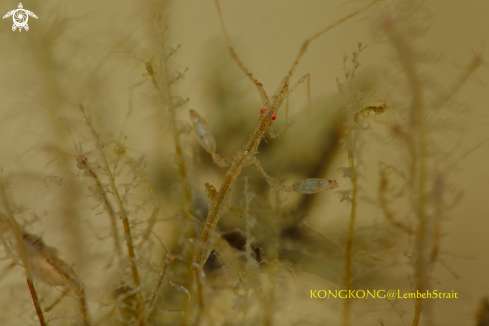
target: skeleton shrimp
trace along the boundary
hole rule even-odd
[[[279,85],[273,96],[269,98],[263,86],[244,65],[238,57],[230,42],[219,1],[215,0],[216,5],[229,53],[239,67],[258,89],[264,107],[260,112],[258,122],[248,141],[234,157],[222,158],[216,153],[216,145],[214,137],[203,118],[196,111],[190,110],[190,117],[196,134],[202,146],[212,157],[214,162],[221,167],[230,166],[217,193],[212,196],[210,209],[194,252],[192,267],[195,277],[197,288],[197,295],[200,312],[202,312],[204,303],[202,289],[203,266],[210,254],[211,250],[209,243],[210,236],[215,229],[219,220],[228,209],[230,205],[230,198],[237,179],[243,169],[251,165],[255,165],[262,176],[270,186],[279,191],[291,192],[293,191],[307,194],[316,193],[324,190],[338,188],[336,180],[306,179],[297,182],[290,186],[284,186],[265,172],[256,156],[258,146],[266,131],[273,125],[280,107],[291,91],[289,87],[291,77],[306,51],[310,43],[328,31],[371,7],[377,0],[360,10],[352,13],[313,35],[303,43],[290,69]],[[300,79],[298,83],[308,80],[309,74]],[[296,87],[292,86],[292,90]]]

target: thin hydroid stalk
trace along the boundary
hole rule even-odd
[[[0,180],[0,192],[9,220],[10,227],[15,237],[18,251],[20,257],[22,261],[26,276],[26,279],[36,312],[41,326],[47,326],[39,301],[38,296],[33,283],[33,278],[31,269],[25,247],[24,246],[23,240],[20,228],[14,216],[14,213],[7,196],[3,180]]]
[[[406,76],[409,89],[412,96],[409,119],[410,128],[414,145],[414,155],[411,159],[411,165],[412,169],[410,179],[415,191],[416,213],[418,221],[416,235],[416,259],[415,264],[416,286],[416,290],[420,292],[424,291],[426,280],[426,261],[424,252],[425,247],[427,227],[426,222],[426,176],[427,172],[426,159],[427,138],[425,124],[423,96],[416,66],[413,60],[413,55],[411,47],[390,28],[387,28],[387,34],[395,49],[400,60],[401,66]],[[416,299],[414,316],[412,326],[418,326],[420,319],[423,299],[420,297]]]
[[[167,51],[164,34],[165,30],[160,26],[161,22],[157,20],[156,25],[157,32],[160,40],[160,50],[162,57],[160,57],[160,74],[161,78],[158,80],[154,74],[150,74],[153,84],[157,91],[161,105],[165,106],[170,116],[170,125],[177,161],[178,170],[182,186],[183,202],[183,210],[186,221],[183,236],[184,240],[195,238],[196,235],[193,227],[188,227],[194,217],[194,206],[190,181],[185,157],[181,143],[180,133],[177,121],[177,107],[173,101],[174,97],[172,88],[172,84],[177,80],[183,76],[183,72],[178,78],[170,79],[170,74],[168,64],[170,57],[175,53],[176,49],[171,51]],[[184,281],[187,288],[191,287],[193,279],[193,274],[191,269],[185,268],[184,272]],[[182,256],[190,258],[192,255],[192,248],[186,240],[182,250]],[[190,312],[191,308],[191,302],[187,300],[185,311]],[[181,323],[185,323],[184,318]]]
[[[395,227],[399,229],[409,235],[414,236],[415,232],[408,226],[400,222],[395,220],[394,214],[390,208],[388,204],[386,196],[388,185],[387,175],[385,171],[380,171],[379,189],[379,193],[378,195],[379,199],[379,203],[388,221]]]
[[[349,166],[351,173],[351,184],[352,188],[351,199],[351,209],[349,225],[347,238],[345,252],[345,267],[344,274],[345,290],[348,291],[352,289],[351,274],[352,253],[352,249],[354,234],[354,229],[355,221],[357,210],[357,194],[358,194],[356,173],[355,166],[353,150],[350,147],[348,150],[348,158]],[[351,301],[347,297],[344,302],[343,321],[343,326],[348,326],[350,309],[351,307]],[[348,136],[348,140],[352,145],[352,131],[349,127]]]
[[[75,150],[81,165],[86,170],[88,175],[94,179],[97,185],[104,207],[110,218],[115,250],[120,260],[124,259],[123,258],[122,250],[119,241],[119,235],[117,227],[117,216],[114,209],[112,205],[108,199],[106,192],[103,187],[103,185],[97,174],[93,170],[91,166],[85,161],[83,159],[84,156],[74,139],[70,128],[65,120],[63,119],[56,113],[38,101],[33,99],[42,106],[52,114],[63,123],[70,136],[71,140],[73,143]]]
[[[40,322],[40,325],[43,326],[47,325],[44,319],[44,318],[39,302],[37,294],[32,281],[28,278],[26,279],[31,295],[36,311],[37,314]]]
[[[137,298],[137,306],[136,308],[139,316],[138,325],[142,326],[145,325],[144,312],[144,305],[140,278],[138,268],[136,264],[136,259],[128,217],[128,215],[123,202],[119,194],[118,189],[115,183],[115,179],[111,172],[105,153],[103,144],[98,133],[92,125],[91,117],[87,115],[83,105],[80,105],[80,109],[84,117],[84,120],[96,141],[97,148],[101,155],[105,170],[108,175],[108,181],[119,210],[118,214],[123,224],[126,242],[133,279],[134,285],[137,290],[136,296]]]
[[[348,159],[348,167],[346,176],[350,178],[351,186],[350,200],[351,206],[350,216],[345,251],[344,286],[346,291],[352,290],[352,257],[355,222],[357,213],[358,191],[356,166],[355,162],[358,158],[354,157],[359,152],[354,150],[358,145],[360,131],[358,130],[359,126],[356,119],[359,111],[359,107],[363,100],[363,95],[353,89],[353,81],[357,69],[360,65],[359,58],[360,54],[366,47],[362,47],[362,43],[358,43],[358,50],[353,52],[352,61],[352,68],[346,68],[347,55],[344,56],[344,69],[346,81],[346,88],[338,81],[338,87],[344,98],[346,104],[345,108],[346,114],[346,139],[345,141]],[[348,326],[351,307],[351,302],[349,296],[344,300],[343,315],[343,326]]]
[[[120,260],[122,261],[123,257],[122,249],[119,240],[119,232],[117,228],[117,215],[105,192],[101,181],[96,173],[88,165],[87,170],[89,175],[94,179],[101,196],[105,209],[110,217],[111,227],[112,228],[114,244],[116,252]]]
[[[188,174],[188,170],[185,162],[183,150],[181,145],[180,134],[177,123],[176,112],[176,107],[174,103],[174,97],[172,89],[172,83],[168,67],[168,60],[175,52],[175,50],[168,54],[165,44],[164,31],[157,21],[157,30],[160,41],[160,47],[162,51],[160,63],[161,86],[155,74],[150,74],[153,84],[157,91],[160,102],[168,111],[170,115],[170,125],[176,154],[178,158],[177,163],[180,177],[183,187],[184,207],[184,211],[187,218],[189,221],[193,215],[194,217],[192,194]]]

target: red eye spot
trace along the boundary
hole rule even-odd
[[[87,161],[87,158],[85,156],[85,161]]]
[[[276,119],[276,115],[274,115],[276,114],[272,115],[271,119],[272,117],[272,120],[274,120]]]
[[[265,110],[263,109],[262,110],[261,108],[260,113],[262,116]]]

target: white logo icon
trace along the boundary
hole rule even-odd
[[[18,28],[20,33],[23,27],[27,32],[29,29],[29,27],[27,23],[28,21],[28,16],[38,19],[38,18],[33,12],[26,10],[23,9],[23,5],[19,2],[18,9],[14,10],[11,11],[4,15],[3,18],[4,19],[8,17],[13,16],[13,20],[14,24],[12,26],[12,30],[15,31],[17,27]]]

